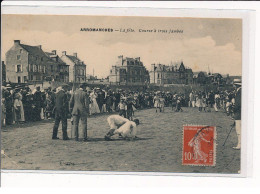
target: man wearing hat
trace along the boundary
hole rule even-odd
[[[76,90],[72,95],[70,101],[70,109],[73,121],[74,129],[75,140],[78,141],[79,137],[78,127],[79,125],[79,120],[81,120],[83,129],[83,141],[87,141],[87,116],[89,113],[89,97],[85,91],[84,90],[85,86],[82,84],[81,84],[79,89]]]
[[[234,111],[235,127],[237,135],[238,140],[237,141],[237,146],[232,148],[235,149],[240,149],[241,147],[241,80],[234,80],[234,84],[236,88],[235,97]]]
[[[3,93],[3,97],[5,100],[6,117],[6,123],[7,125],[11,125],[13,122],[13,99],[12,95],[10,91],[12,88],[10,84],[8,84],[6,85],[6,89]]]
[[[62,121],[62,128],[63,136],[63,140],[69,140],[67,133],[67,123],[68,105],[68,101],[67,96],[64,90],[64,87],[61,86],[57,88],[56,98],[55,99],[55,123],[53,128],[53,132],[52,139],[59,139],[57,136],[59,125],[60,121]]]

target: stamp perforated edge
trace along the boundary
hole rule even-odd
[[[213,148],[214,152],[213,157],[213,165],[197,164],[184,164],[183,161],[184,141],[184,127],[187,126],[194,126],[196,127],[201,126],[205,127],[209,125],[201,125],[185,124],[187,125],[183,125],[182,130],[182,165],[185,166],[201,166],[214,167],[216,164],[216,152],[217,150],[216,145],[217,135],[216,126],[211,126],[209,127],[213,127],[214,133],[214,139]]]

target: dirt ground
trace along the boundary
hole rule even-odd
[[[123,140],[116,137],[114,141],[105,141],[104,136],[110,128],[106,121],[108,114],[92,116],[88,119],[88,130],[89,142],[76,142],[72,140],[67,141],[51,139],[54,121],[43,121],[18,125],[9,126],[3,129],[1,133],[1,161],[2,169],[52,170],[94,171],[124,171],[147,172],[181,172],[186,173],[190,172],[211,173],[238,173],[240,166],[240,151],[232,149],[237,142],[235,130],[232,131],[228,140],[225,146],[222,146],[226,138],[231,125],[234,121],[222,112],[199,113],[197,108],[184,108],[184,112],[173,112],[170,108],[166,108],[165,113],[155,113],[155,109],[142,110],[135,112],[135,117],[140,119],[141,125],[138,126],[138,140],[130,141]],[[182,126],[187,124],[204,125],[216,126],[217,134],[217,143],[216,166],[212,167],[198,166],[182,166]],[[68,133],[70,138],[71,132],[71,125],[68,119]],[[58,136],[61,138],[61,125]]]

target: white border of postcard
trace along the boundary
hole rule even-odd
[[[242,67],[242,79],[243,84],[242,93],[242,131],[241,168],[241,174],[217,174],[207,173],[209,174],[201,173],[183,173],[139,172],[129,172],[83,171],[52,171],[14,170],[0,170],[4,173],[36,173],[51,174],[55,173],[60,174],[76,174],[115,175],[119,174],[124,175],[145,175],[184,176],[201,176],[236,177],[247,177],[252,175],[252,166],[253,134],[253,118],[252,116],[254,104],[253,100],[254,82],[254,51],[254,47],[255,25],[255,13],[251,10],[229,10],[191,9],[147,8],[123,8],[101,7],[89,7],[79,6],[81,2],[74,2],[74,4],[68,3],[67,5],[60,2],[40,2],[36,2],[42,5],[40,6],[35,6],[35,2],[28,6],[25,6],[31,3],[29,2],[15,2],[11,1],[2,3],[2,14],[33,14],[42,15],[40,14],[49,15],[95,15],[118,16],[142,16],[175,17],[189,17],[212,18],[239,18],[243,19],[243,28]],[[77,5],[74,7],[71,5]]]

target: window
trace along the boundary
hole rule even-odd
[[[16,65],[16,72],[22,72],[22,65],[18,64],[20,65]]]
[[[17,55],[17,60],[20,60],[21,59],[21,55]]]
[[[29,66],[29,71],[33,72],[33,65],[31,63]]]
[[[43,59],[45,58],[41,57],[41,61],[45,60]]]
[[[17,78],[17,82],[20,83],[21,83],[21,77],[19,75]]]
[[[33,80],[33,75],[30,75],[30,80]]]
[[[27,76],[24,76],[24,82],[27,82]]]
[[[23,49],[19,49],[21,50],[18,52],[22,53],[23,51]]]
[[[41,76],[39,75],[37,75],[36,78],[36,80],[41,80]]]

